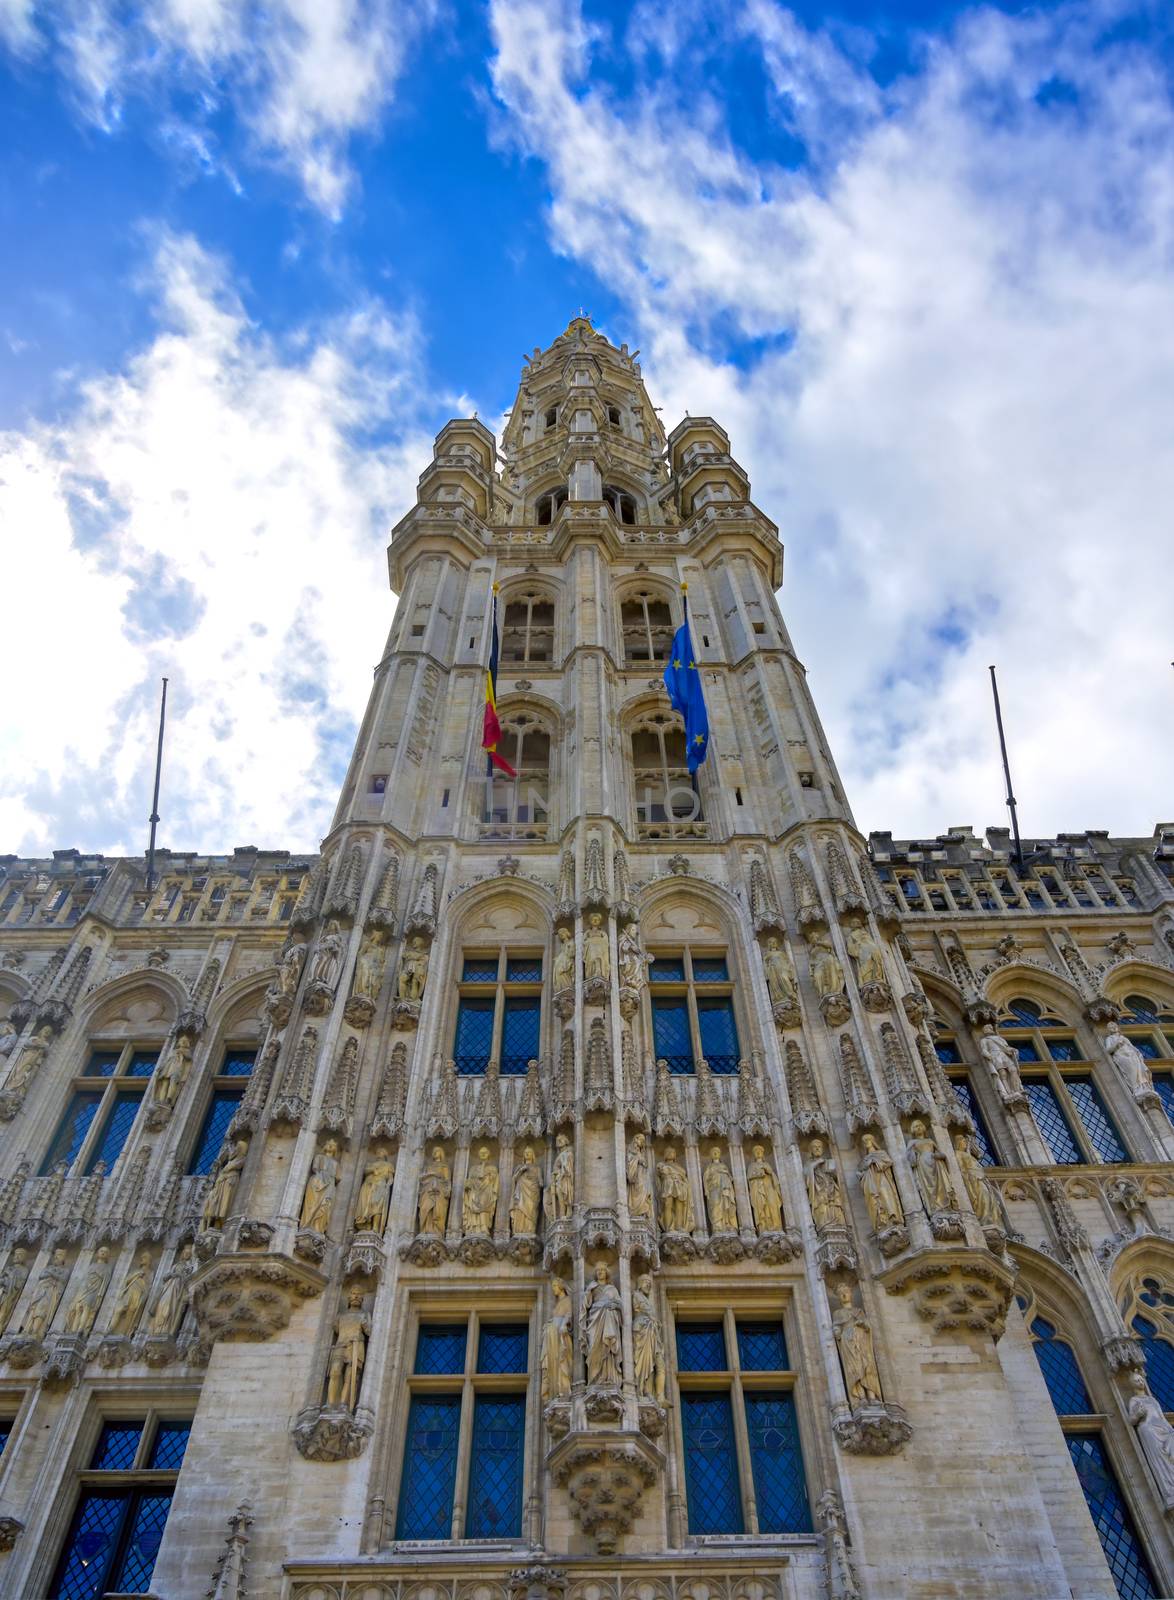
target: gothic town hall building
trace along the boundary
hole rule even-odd
[[[501,441],[476,419],[448,422],[388,549],[395,618],[322,853],[161,854],[150,886],[142,858],[0,859],[0,1595],[32,1600],[149,1594],[167,1600],[1104,1600],[1174,1595],[1174,826],[1141,840],[1083,831],[1027,841],[1020,865],[1004,829],[910,841],[859,833],[778,606],[783,548],[716,420],[691,416],[664,433],[633,357],[579,319],[528,361]],[[695,783],[662,679],[685,589],[713,743]],[[517,774],[488,781],[480,737],[497,585],[500,753]]]

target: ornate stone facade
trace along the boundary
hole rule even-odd
[[[1137,1528],[1158,1594],[1174,1592],[1172,1433],[1148,1384],[1145,1340],[1174,1334],[1174,827],[1141,841],[1088,833],[1028,842],[1021,872],[1002,831],[903,842],[858,833],[776,601],[783,552],[717,422],[690,416],[665,436],[634,359],[578,320],[527,365],[502,440],[468,418],[447,424],[389,549],[395,618],[331,827],[318,855],[161,856],[150,888],[142,860],[0,858],[0,1414],[12,1427],[0,1464],[0,1596],[46,1595],[104,1417],[195,1419],[150,1587],[163,1600],[262,1594],[309,1600],[816,1600],[958,1593],[1035,1600],[1116,1592],[1032,1344],[1059,1335],[1078,1362],[1095,1431]],[[712,742],[695,788],[660,677],[686,584]],[[431,1534],[409,1516],[416,1401],[438,1396],[454,1407],[452,1484]],[[493,585],[499,586],[501,749],[520,776],[487,785],[479,740]],[[475,1435],[480,1408],[501,1395],[517,1401],[515,1503],[478,1475],[506,1435]],[[525,1370],[481,1365],[486,1329],[526,1330]],[[427,1337],[464,1328],[466,1354],[440,1370],[420,1364]]]

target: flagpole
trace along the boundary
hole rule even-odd
[[[146,867],[146,888],[149,894],[153,886],[156,831],[159,818],[158,808],[164,735],[168,677],[163,677],[160,709],[156,764],[154,780],[152,811],[149,818],[150,828]]]
[[[695,816],[700,816],[702,810],[700,791],[695,769],[690,769],[689,774],[691,789],[696,803],[695,808]],[[688,629],[688,583],[683,581],[681,585],[683,601],[683,620],[687,631]],[[686,758],[688,763],[689,755],[688,746],[686,743]],[[691,634],[686,634],[692,644]]]
[[[1014,839],[1017,867],[1020,877],[1024,872],[1024,860],[1017,816],[1017,804],[1013,791],[996,677],[996,666],[989,666],[998,734],[1007,789],[1006,802],[1010,815]]]

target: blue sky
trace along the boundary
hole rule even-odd
[[[277,0],[263,8],[244,0],[0,0],[0,516],[10,665],[36,655],[38,680],[0,712],[0,850],[141,849],[157,676],[174,683],[164,837],[175,848],[314,844],[325,826],[390,615],[381,551],[442,421],[475,408],[492,422],[511,404],[523,351],[548,343],[582,305],[609,336],[641,348],[647,385],[669,424],[686,409],[719,416],[788,548],[784,603],[861,825],[908,835],[1003,821],[985,664],[999,661],[1025,829],[1145,832],[1170,812],[1174,678],[1166,585],[1174,479],[1174,109],[1170,23],[1161,6],[1097,0],[1029,7],[870,4],[580,5],[577,0]]]

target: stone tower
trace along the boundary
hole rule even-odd
[[[579,319],[528,363],[501,442],[477,419],[449,422],[388,549],[397,608],[331,828],[319,855],[168,856],[151,886],[139,861],[0,859],[0,1222],[9,1250],[0,1278],[0,1540],[0,1594],[286,1595],[308,1600],[808,1600],[965,1594],[1030,1600],[1170,1592],[1174,1555],[1163,1514],[1174,1502],[1174,1141],[1174,843],[1073,835],[1033,843],[1019,868],[1000,833],[901,842],[858,834],[777,602],[783,551],[716,421],[689,416],[665,436],[635,360]],[[712,741],[695,783],[661,677],[686,592]],[[500,631],[499,750],[517,776],[487,778],[481,731],[495,587]]]

